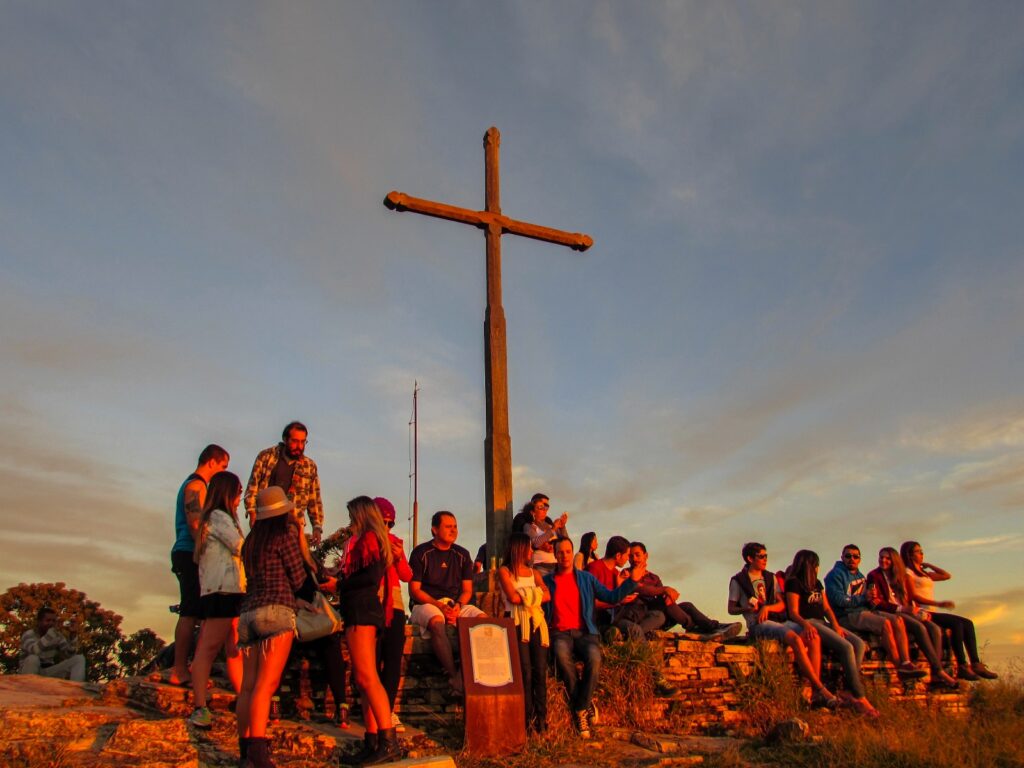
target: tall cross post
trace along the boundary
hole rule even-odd
[[[485,447],[486,529],[488,559],[503,556],[510,531],[513,513],[511,445],[508,422],[506,323],[502,301],[501,278],[501,235],[508,233],[566,246],[581,252],[592,246],[593,240],[588,235],[563,231],[511,219],[501,214],[499,171],[500,132],[493,126],[484,134],[485,164],[485,209],[477,211],[414,197],[397,191],[389,192],[383,203],[391,210],[412,212],[476,226],[485,232],[487,299],[484,322],[485,350],[486,425]]]

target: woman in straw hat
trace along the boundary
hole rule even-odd
[[[243,657],[243,679],[237,705],[238,732],[241,758],[254,768],[273,768],[266,731],[271,699],[278,686],[283,669],[287,661],[295,632],[296,593],[301,587],[305,578],[304,562],[299,542],[292,528],[294,506],[280,487],[270,486],[258,492],[256,519],[241,551],[248,582],[246,596],[242,604],[238,627],[239,646]]]

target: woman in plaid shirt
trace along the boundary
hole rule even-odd
[[[243,546],[242,555],[248,582],[238,627],[239,646],[243,656],[243,681],[236,708],[241,759],[247,759],[253,768],[273,768],[266,731],[271,699],[289,655],[295,631],[296,592],[301,588],[305,578],[302,553],[295,529],[294,506],[280,487],[269,486],[258,493],[256,521]]]

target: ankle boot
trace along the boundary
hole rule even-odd
[[[248,758],[249,737],[239,737],[238,741],[239,745],[239,757],[238,768],[250,768],[251,764]]]
[[[376,751],[367,759],[363,763],[364,766],[370,766],[393,762],[401,759],[402,755],[402,751],[397,736],[396,731],[394,727],[386,729],[382,729],[379,733],[378,745]]]
[[[262,738],[252,737],[249,741],[247,756],[251,768],[276,768],[275,762],[271,761],[269,739],[265,737]]]
[[[362,749],[358,752],[349,756],[342,756],[341,763],[345,765],[360,765],[377,751],[379,740],[378,734],[366,732],[364,735],[364,744]]]

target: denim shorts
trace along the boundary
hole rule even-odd
[[[789,631],[793,631],[799,634],[803,628],[798,624],[790,621],[780,622],[770,620],[759,623],[749,630],[749,635],[754,639],[776,640],[782,642]]]
[[[258,607],[241,613],[238,624],[238,646],[243,647],[255,645],[264,639],[268,639],[284,633],[295,634],[295,611],[290,607],[278,604],[272,604]]]

